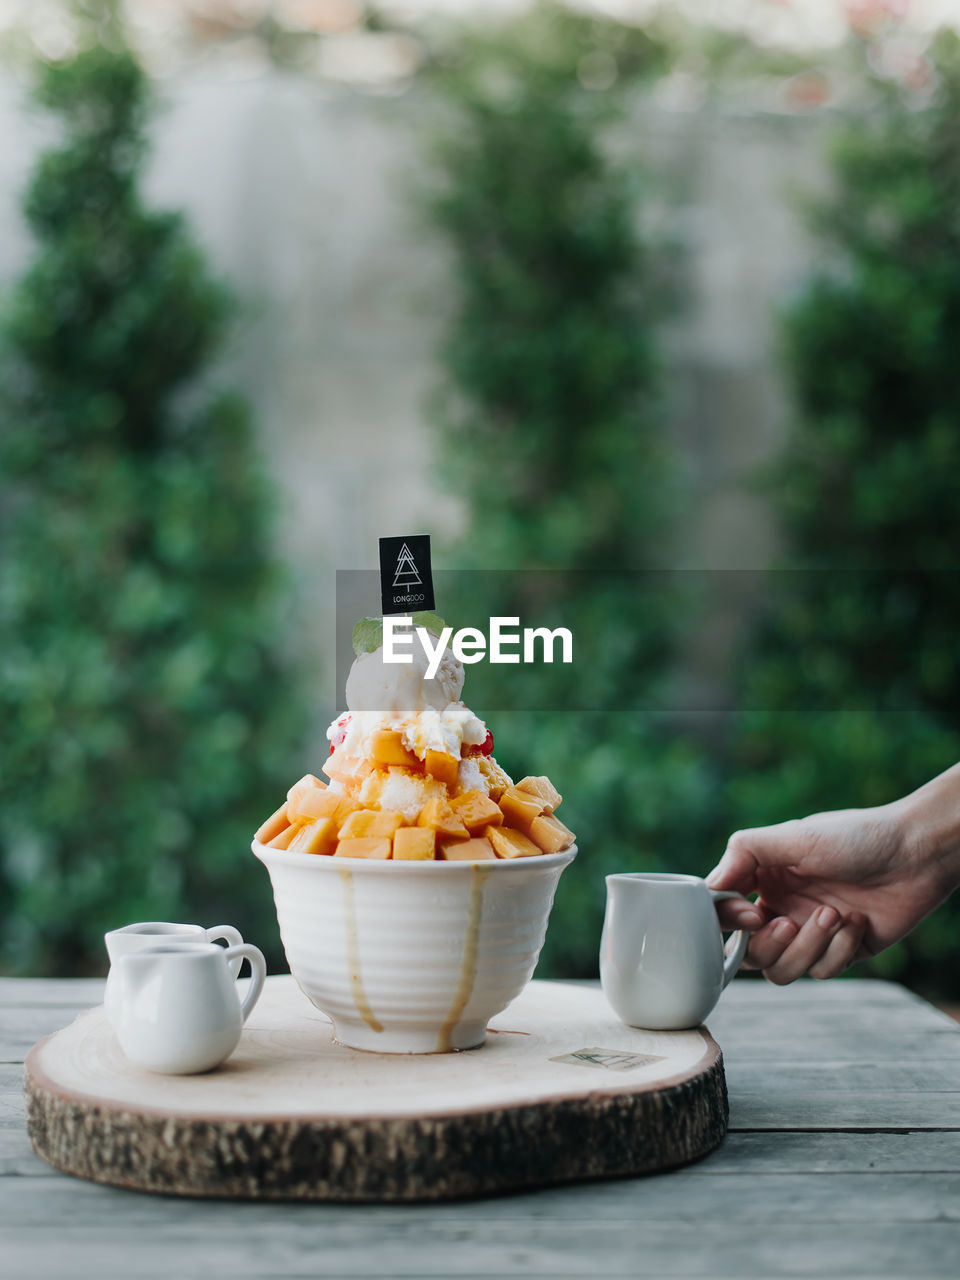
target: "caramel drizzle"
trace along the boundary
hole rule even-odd
[[[459,979],[457,989],[438,1037],[437,1052],[449,1052],[452,1048],[452,1034],[472,994],[477,972],[478,943],[483,901],[482,886],[489,873],[490,868],[475,864],[471,868],[471,897]]]
[[[348,870],[337,868],[343,887],[347,960],[351,991],[357,1011],[370,1028],[376,1032],[381,1032],[384,1028],[374,1015],[367,999],[362,979],[358,940],[358,934],[353,873]]]

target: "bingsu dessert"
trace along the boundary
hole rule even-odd
[[[294,784],[277,810],[261,825],[251,848],[270,874],[284,948],[293,976],[310,1001],[332,1020],[334,1037],[345,1046],[383,1053],[438,1053],[483,1045],[487,1023],[519,994],[535,971],[559,877],[577,853],[573,834],[556,815],[562,797],[546,776],[528,776],[515,783],[494,759],[492,733],[463,699],[463,665],[448,653],[428,663],[415,642],[407,647],[411,663],[385,662],[382,619],[368,619],[354,630],[355,659],[346,682],[347,709],[328,727],[329,755],[319,777],[309,773]],[[436,615],[413,617],[434,638],[444,629]]]
[[[424,647],[414,643],[404,649],[411,662],[385,661],[380,619],[364,619],[354,631],[355,658],[346,682],[346,710],[329,727],[330,754],[322,769],[326,780],[309,773],[291,787],[283,804],[260,826],[255,840],[268,848],[328,857],[391,860],[491,861],[559,853],[573,847],[575,836],[555,814],[563,798],[546,776],[528,776],[515,783],[493,758],[493,737],[483,721],[463,702],[464,665],[446,650],[432,677]],[[436,644],[443,623],[429,614],[427,628]]]

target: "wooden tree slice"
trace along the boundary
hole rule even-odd
[[[34,1047],[26,1062],[28,1129],[37,1154],[62,1171],[112,1185],[178,1195],[275,1199],[394,1201],[461,1197],[566,1181],[651,1172],[690,1161],[714,1149],[726,1132],[727,1098],[720,1049],[705,1030],[648,1033],[621,1025],[598,989],[535,981],[491,1024],[484,1047],[463,1053],[420,1056],[383,1055],[346,1049],[332,1041],[330,1021],[307,1001],[289,976],[270,978],[234,1054],[221,1068],[201,1076],[166,1076],[149,1073],[126,1061],[100,1007]]]

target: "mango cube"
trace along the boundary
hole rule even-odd
[[[281,850],[285,850],[289,848],[291,842],[302,829],[305,824],[298,822],[294,822],[289,825],[281,832],[267,843],[268,847]]]
[[[490,860],[496,857],[490,841],[483,837],[477,837],[462,841],[440,841],[440,858],[444,860],[460,860],[467,861]]]
[[[542,802],[529,793],[520,791],[515,787],[510,787],[502,794],[499,801],[505,824],[529,835],[532,822],[543,813]]]
[[[516,784],[516,790],[529,794],[541,802],[543,812],[550,815],[562,804],[562,796],[553,785],[548,777],[542,776],[527,776]]]
[[[505,859],[530,856],[539,856],[542,851],[536,844],[520,831],[507,826],[497,827],[490,827],[486,829],[485,834],[493,848],[496,857]]]
[[[436,833],[431,827],[403,827],[397,830],[393,839],[393,860],[434,860]]]
[[[459,762],[457,758],[451,754],[428,749],[424,761],[426,773],[451,788],[456,784],[458,776]]]
[[[575,834],[553,815],[543,815],[534,819],[530,829],[530,837],[544,853],[554,853],[569,848],[575,841]]]
[[[358,781],[372,772],[375,766],[372,761],[344,755],[341,747],[336,749],[324,764],[322,769],[330,778],[342,783]]]
[[[336,792],[331,789],[326,789],[320,794],[312,792],[301,800],[296,821],[300,822],[314,820],[323,817],[333,817],[338,830],[350,814],[360,807],[356,800],[341,792]]]
[[[325,784],[314,775],[308,773],[290,787],[287,793],[288,815],[291,821],[295,820],[292,815],[296,810],[301,795],[307,791],[316,788],[325,789]]]
[[[338,796],[337,806],[333,815],[337,824],[338,830],[342,825],[349,815],[360,807],[358,802],[344,794]]]
[[[308,786],[295,792],[287,802],[287,812],[291,823],[300,820],[313,820],[334,815],[343,796],[329,790],[322,784]]]
[[[466,839],[470,836],[467,828],[445,800],[435,797],[426,803],[417,820],[417,826],[433,829],[437,836],[452,839]]]
[[[374,763],[382,767],[393,765],[419,770],[421,763],[415,755],[403,745],[401,734],[393,730],[380,730],[373,734],[371,757]]]
[[[392,850],[391,841],[388,837],[374,837],[362,838],[352,838],[340,839],[335,849],[334,856],[379,859],[390,859]]]
[[[450,807],[472,835],[490,825],[501,825],[505,816],[495,802],[479,790],[470,790],[450,800]]]
[[[288,825],[286,802],[266,820],[257,830],[255,834],[255,839],[262,844],[269,844],[273,839],[284,831]]]
[[[477,757],[477,763],[488,789],[488,794],[492,800],[498,801],[505,790],[513,785],[510,777],[492,756],[481,756]]]
[[[340,839],[366,837],[392,837],[402,823],[401,815],[395,812],[358,809],[349,814],[340,828]]]
[[[331,816],[325,816],[302,826],[289,844],[290,852],[300,852],[312,854],[332,854],[337,842],[337,831],[335,819]]]

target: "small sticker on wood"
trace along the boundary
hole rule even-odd
[[[664,1060],[663,1056],[622,1051],[593,1047],[587,1047],[576,1051],[549,1059],[554,1062],[596,1067],[612,1070],[621,1071],[647,1066]]]

